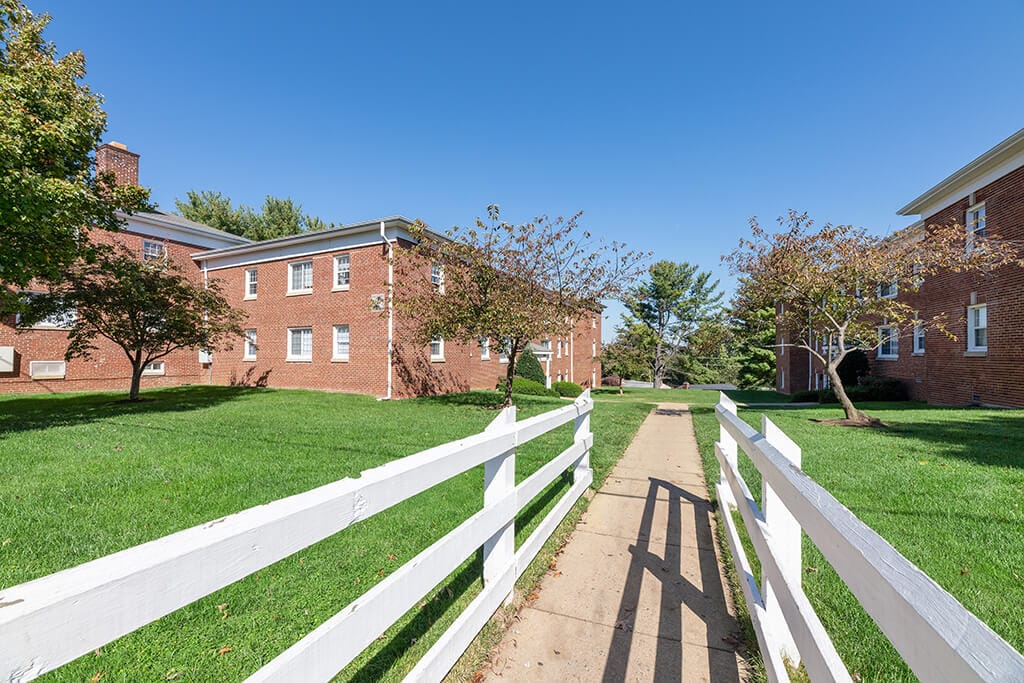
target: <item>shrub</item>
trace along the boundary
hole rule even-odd
[[[558,397],[558,394],[553,390],[547,389],[544,384],[521,377],[514,377],[512,387],[512,393],[517,394]],[[498,384],[496,388],[500,391],[504,391],[506,380],[502,379]]]
[[[581,386],[573,382],[561,381],[552,384],[552,388],[559,396],[563,397],[576,398],[581,394],[583,390]]]
[[[820,402],[820,390],[802,390],[793,393],[790,398],[790,402]]]
[[[534,381],[542,385],[546,385],[546,377],[540,363],[531,350],[527,349],[520,354],[516,365],[515,376]],[[516,387],[514,383],[513,389]]]
[[[842,382],[844,387],[848,388],[859,385],[864,378],[868,375],[870,368],[867,354],[861,350],[852,350],[842,360],[837,368],[837,372]]]
[[[601,386],[610,386],[619,387],[621,386],[622,378],[616,375],[611,375],[601,378]]]
[[[889,402],[894,401],[908,401],[908,394],[905,386],[899,379],[884,377],[866,376],[861,378],[858,385],[846,387],[846,393],[852,402],[873,401]],[[831,389],[820,391],[820,403],[837,403],[838,400]]]

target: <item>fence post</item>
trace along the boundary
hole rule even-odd
[[[514,524],[514,515],[483,545],[483,581],[485,586],[500,579],[515,561]],[[497,455],[485,462],[484,473],[484,507],[494,504],[515,491],[515,447]],[[516,406],[508,406],[486,427],[485,432],[491,432],[505,428],[516,422]],[[505,599],[504,604],[510,604],[512,596],[511,592]]]
[[[574,400],[574,404],[579,408],[586,411],[578,414],[574,422],[574,442],[584,441],[591,433],[590,426],[593,404],[590,394],[590,389],[586,389],[581,395]],[[586,471],[592,474],[590,463],[590,452],[587,448],[584,453],[574,464],[574,482],[579,481]]]
[[[719,441],[720,449],[732,467],[736,470],[738,462],[738,446],[736,441],[720,422],[720,432]],[[725,474],[724,468],[720,468],[719,495],[721,499],[720,504],[723,514],[730,514],[729,507],[735,508],[737,504]],[[718,405],[725,411],[733,415],[737,415],[737,407],[734,401],[723,392],[720,392]]]
[[[793,586],[800,587],[802,582],[802,531],[800,525],[772,488],[762,479],[762,509],[775,557],[782,574]],[[776,596],[774,587],[768,577],[762,579],[762,593],[767,620],[778,633],[783,655],[794,667],[799,665],[801,658]],[[766,416],[762,415],[761,431],[768,443],[776,449],[791,463],[800,469],[802,457],[800,447]]]

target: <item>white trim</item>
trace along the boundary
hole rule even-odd
[[[245,269],[244,274],[244,283],[243,300],[255,300],[258,296],[258,268],[253,267]],[[250,292],[250,285],[256,284],[256,292]],[[250,280],[250,274],[255,275],[252,282]]]
[[[482,361],[490,361],[490,342],[489,338],[485,336],[478,337],[478,343],[480,347],[481,352],[480,359]]]
[[[985,208],[985,202],[983,201],[966,208],[964,219],[964,223],[968,245],[972,242],[975,235],[980,231],[983,239],[986,235],[987,224]],[[976,221],[972,221],[971,213],[980,213]]]
[[[313,259],[304,259],[296,261],[289,261],[288,266],[287,295],[292,295],[311,294],[313,291]],[[309,286],[297,289],[293,288],[294,275],[294,271],[296,267],[304,266],[309,263]]]
[[[924,355],[926,351],[925,337],[926,333],[923,323],[916,322],[914,326],[913,335],[913,355]]]
[[[889,325],[882,325],[877,328],[880,342],[876,353],[876,358],[882,360],[894,360],[899,358],[899,338],[898,331]],[[885,345],[886,339],[883,335],[886,335],[892,342],[895,349],[895,353],[884,353],[883,349]],[[888,330],[887,336],[883,330]]]
[[[1024,129],[1021,129],[946,178],[897,211],[901,216],[920,215],[925,218],[933,215],[1024,165]]]
[[[258,333],[257,328],[250,328],[243,331],[243,361],[251,361],[256,360],[258,351]],[[250,353],[250,344],[254,347],[252,353]]]
[[[347,291],[350,289],[351,277],[351,254],[347,252],[340,254],[336,254],[332,260],[333,266],[332,287],[332,291]],[[343,285],[338,283],[339,275],[341,271],[340,266],[343,258],[346,265],[345,271],[347,274],[346,281]]]
[[[898,280],[894,277],[891,282],[888,283],[889,290],[887,294],[883,294],[883,285],[879,284],[877,287],[877,297],[884,299],[895,299],[898,295]]]
[[[118,216],[127,222],[124,231],[139,235],[165,239],[208,250],[230,248],[235,246],[252,244],[252,241],[239,236],[227,235],[223,237],[211,234],[201,228],[192,228],[167,221],[151,215],[127,214],[119,212]]]
[[[50,361],[29,361],[29,374],[31,378],[35,380],[44,379],[62,379],[66,377],[66,362],[62,360],[54,360]],[[37,373],[36,369],[37,366],[41,368]],[[44,373],[43,368],[50,371]]]
[[[429,345],[430,357],[430,362],[444,362],[445,360],[444,347],[445,345],[443,336],[436,336],[431,341]],[[437,344],[439,350],[436,354],[434,351],[434,345]]]
[[[166,373],[166,368],[165,361],[161,360],[157,360],[145,365],[142,374],[144,376],[164,376]]]
[[[313,346],[312,331],[312,326],[287,327],[286,345],[286,362],[312,362],[312,350]],[[304,330],[309,330],[310,336],[310,352],[308,356],[304,355],[293,355],[292,350],[292,338],[293,332],[303,331]],[[300,341],[300,352],[301,350],[301,339]]]
[[[350,325],[346,324],[333,325],[332,346],[332,362],[349,362],[351,353],[351,336]],[[347,336],[348,352],[343,355],[338,353],[338,347],[340,328],[344,328],[345,333]]]
[[[167,246],[165,241],[142,239],[141,258],[142,262],[157,261],[166,261],[168,257],[167,250]]]
[[[987,304],[978,304],[967,307],[966,323],[967,325],[967,351],[974,353],[984,353],[988,351],[987,340],[987,332],[988,328],[987,315]],[[984,326],[974,326],[972,319],[972,311],[982,311],[984,315]],[[975,332],[984,328],[986,337],[986,342],[983,346],[975,344]]]

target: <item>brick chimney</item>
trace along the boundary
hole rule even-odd
[[[138,185],[138,177],[139,154],[129,151],[125,144],[113,141],[101,145],[96,151],[96,168],[97,174],[107,172],[114,173],[117,185]]]

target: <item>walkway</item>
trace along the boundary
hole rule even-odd
[[[689,412],[683,404],[662,404],[644,422],[630,446],[592,502],[556,565],[542,581],[539,597],[520,613],[500,644],[486,677],[493,681],[684,681],[738,681],[744,664],[735,651],[738,629],[713,541],[713,519]]]

